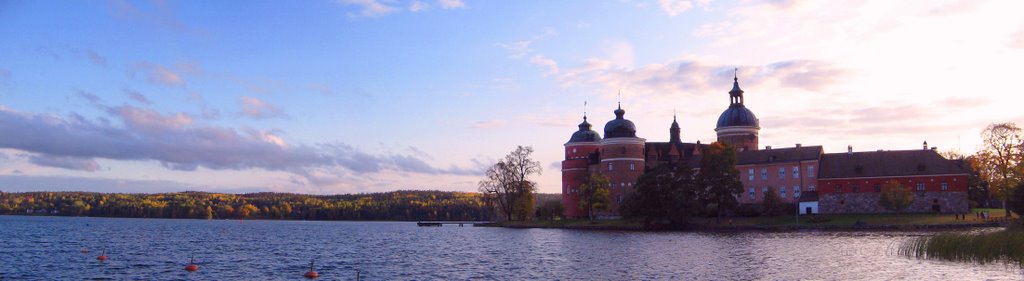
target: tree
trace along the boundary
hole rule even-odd
[[[564,213],[565,209],[562,203],[558,200],[551,200],[542,202],[536,211],[536,217],[539,219],[546,219],[550,221],[553,221],[555,217],[561,216]]]
[[[697,178],[697,182],[704,190],[704,198],[705,202],[716,205],[717,211],[716,222],[720,223],[725,211],[733,210],[738,205],[737,198],[742,191],[743,187],[739,177],[740,173],[735,167],[737,163],[735,149],[733,146],[719,142],[714,142],[707,146],[701,148],[702,157],[701,162],[701,168]]]
[[[782,214],[782,202],[779,196],[774,187],[768,187],[768,190],[763,194],[764,198],[762,202],[762,216],[777,216]]]
[[[1021,129],[1011,122],[1006,123],[992,123],[982,132],[983,148],[977,152],[979,172],[981,178],[987,181],[996,198],[1001,200],[1007,216],[1011,215],[1007,201],[1012,194],[1014,188],[1021,179],[1022,157]]]
[[[880,196],[879,203],[885,209],[895,212],[897,216],[912,203],[913,195],[910,190],[895,180],[891,180],[883,184]]]
[[[643,174],[638,180],[636,187],[636,191],[627,197],[622,207],[622,213],[628,217],[642,218],[645,228],[658,224],[666,223],[671,226],[678,227],[687,224],[690,218],[699,214],[704,208],[700,201],[700,191],[694,179],[694,174],[692,169],[684,165],[674,164],[662,164]]]
[[[609,197],[610,195],[609,180],[606,176],[596,173],[592,173],[584,184],[580,186],[579,193],[579,207],[587,211],[589,219],[592,221],[594,218],[594,210],[605,210],[610,200]]]
[[[1024,206],[1024,181],[1015,187],[1009,202],[1013,212],[1016,212],[1021,217],[1021,221],[1023,225],[1024,223]]]
[[[512,221],[516,213],[523,215],[523,205],[532,200],[535,184],[528,179],[533,174],[540,174],[542,170],[539,161],[535,161],[530,157],[533,152],[532,147],[519,146],[503,159],[491,166],[485,173],[486,178],[479,183],[480,192],[493,198],[501,212],[505,214],[507,220]],[[525,211],[526,216],[517,216],[524,220],[532,211]],[[529,210],[533,210],[531,204]]]

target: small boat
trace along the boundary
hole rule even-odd
[[[442,225],[442,223],[436,222],[417,222],[417,225],[421,227],[441,227]]]

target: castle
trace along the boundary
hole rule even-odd
[[[851,146],[846,153],[824,153],[822,146],[804,146],[800,144],[787,148],[773,148],[767,145],[763,150],[758,147],[759,119],[744,104],[743,92],[735,76],[733,86],[729,93],[730,105],[719,117],[715,130],[718,142],[730,144],[736,148],[737,165],[745,191],[737,196],[739,204],[760,204],[769,188],[773,188],[784,203],[798,204],[800,214],[879,213],[887,211],[878,204],[882,184],[892,179],[913,190],[913,201],[907,212],[967,213],[968,209],[967,194],[968,175],[962,162],[945,159],[925,142],[922,150],[854,152]],[[620,103],[614,112],[615,118],[604,125],[604,138],[594,130],[584,114],[583,120],[565,145],[565,158],[562,162],[562,198],[566,217],[582,217],[588,215],[579,206],[579,188],[593,172],[606,176],[610,184],[610,205],[600,215],[606,217],[618,217],[620,207],[626,196],[635,191],[635,183],[644,172],[664,163],[684,164],[695,169],[700,169],[702,143],[683,143],[679,126],[674,116],[670,126],[668,142],[649,142],[637,136],[635,124],[626,118]]]

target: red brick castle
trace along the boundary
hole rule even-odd
[[[743,92],[735,76],[733,86],[729,93],[730,105],[720,116],[715,129],[717,141],[733,145],[737,151],[737,166],[745,191],[736,197],[741,204],[759,204],[767,190],[772,187],[784,202],[799,203],[800,213],[874,213],[886,211],[877,204],[880,193],[879,184],[894,179],[914,191],[914,200],[907,212],[967,212],[967,173],[960,162],[945,159],[925,143],[923,150],[859,152],[835,153],[825,154],[821,146],[803,146],[798,144],[790,148],[773,148],[769,145],[759,151],[759,119],[744,104]],[[664,163],[680,163],[696,169],[700,168],[701,142],[687,143],[682,141],[680,128],[674,117],[669,129],[669,142],[649,142],[637,136],[635,124],[626,118],[620,103],[613,120],[607,122],[604,128],[604,138],[592,128],[585,115],[565,146],[565,159],[562,163],[562,199],[567,217],[582,217],[587,215],[579,206],[579,188],[593,172],[607,176],[610,184],[610,205],[600,216],[619,217],[619,208],[625,197],[635,190],[634,184],[644,172]]]

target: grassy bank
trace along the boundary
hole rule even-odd
[[[964,262],[974,262],[983,264],[997,262],[1003,262],[1024,267],[1024,230],[1017,228],[979,233],[945,233],[934,236],[917,238],[903,245],[900,249],[900,254],[911,257]]]
[[[961,228],[977,226],[993,225],[1004,220],[1004,213],[999,209],[976,209],[964,219],[959,219],[953,214],[903,214],[899,216],[892,214],[823,215],[809,216],[793,216],[725,218],[718,222],[713,218],[694,218],[687,229],[702,230],[754,230],[758,229],[767,230],[822,229],[905,229],[928,228]],[[552,228],[597,229],[643,230],[645,226],[638,220],[623,219],[619,220],[595,220],[595,221],[571,219],[567,220],[515,222],[498,222],[496,226],[523,228]],[[977,211],[989,211],[991,217],[987,220],[978,218],[973,214]]]

